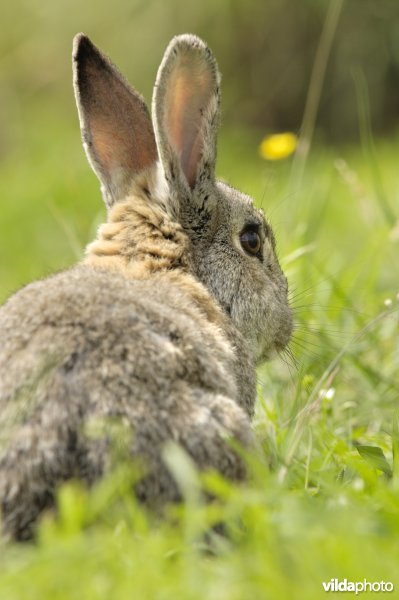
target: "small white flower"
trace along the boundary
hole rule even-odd
[[[352,485],[353,489],[357,491],[362,491],[364,488],[365,487],[364,482],[361,478],[357,478],[353,480]]]
[[[332,387],[328,389],[321,389],[320,392],[320,398],[323,399],[332,400],[335,394],[335,388],[332,388]]]

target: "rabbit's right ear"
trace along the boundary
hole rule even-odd
[[[82,137],[86,153],[93,169],[101,181],[104,200],[108,206],[127,195],[135,176],[157,163],[157,151],[153,129],[147,107],[141,97],[126,81],[110,61],[94,45],[86,35],[79,34],[74,38],[73,51],[73,69],[75,94],[80,121]]]
[[[220,101],[220,76],[216,62],[210,50],[203,41],[194,35],[185,34],[173,38],[166,51],[158,72],[153,97],[153,120],[160,157],[166,177],[172,189],[179,189],[190,193],[209,181],[213,182],[216,157],[216,141],[219,121]]]

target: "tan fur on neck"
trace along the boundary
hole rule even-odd
[[[96,240],[86,247],[86,256],[83,262],[96,268],[107,269],[119,272],[129,279],[143,279],[165,277],[193,299],[196,305],[205,313],[208,320],[221,325],[224,319],[224,315],[202,284],[190,273],[190,241],[179,224],[173,221],[160,205],[150,205],[151,200],[139,194],[135,194],[116,204],[110,209],[107,222],[99,227]]]
[[[176,268],[187,270],[189,254],[188,250],[189,240],[177,223],[172,222],[166,213],[160,206],[150,206],[148,198],[134,195],[116,204],[110,209],[108,221],[99,228],[96,240],[87,247],[85,263],[95,266],[113,268],[124,273],[129,278],[146,278],[155,273]]]

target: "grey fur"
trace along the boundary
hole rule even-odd
[[[41,512],[53,506],[57,485],[73,477],[91,485],[112,467],[112,423],[116,421],[128,431],[128,454],[143,465],[144,473],[134,489],[139,498],[156,509],[179,498],[179,489],[162,458],[163,446],[170,440],[182,445],[200,469],[214,468],[235,481],[245,478],[245,463],[229,442],[230,437],[246,448],[255,444],[250,423],[255,401],[255,365],[284,348],[291,334],[292,320],[287,301],[287,282],[278,264],[271,227],[246,195],[214,180],[220,77],[213,56],[203,42],[191,34],[172,39],[158,73],[153,102],[154,137],[151,121],[139,95],[127,84],[113,66],[82,33],[74,42],[74,82],[83,135],[90,162],[100,179],[109,210],[107,223],[102,226],[80,265],[45,280],[32,283],[10,298],[0,310],[0,495],[4,534],[13,539],[29,539]],[[257,226],[263,244],[257,257],[246,253],[240,242],[240,234],[247,225]],[[179,80],[182,55],[190,67],[181,77],[185,87],[174,105],[174,87]],[[179,124],[188,122],[195,125],[182,139]],[[92,422],[105,425],[97,436],[89,433]],[[167,100],[171,100],[176,121],[170,122]],[[120,93],[126,115],[118,115]],[[194,80],[189,74],[194,59]],[[126,126],[135,123],[131,135]]]

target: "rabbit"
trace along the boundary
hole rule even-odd
[[[216,145],[220,111],[220,76],[214,56],[203,41],[191,33],[177,36],[169,43],[158,71],[152,100],[152,121],[143,99],[127,82],[106,56],[83,34],[76,35],[73,46],[73,78],[83,144],[91,166],[99,179],[108,217],[79,264],[70,269],[32,283],[13,294],[0,310],[0,497],[2,529],[5,539],[24,540],[34,538],[37,523],[44,510],[54,509],[58,485],[73,478],[90,487],[112,469],[112,423],[119,423],[127,433],[128,457],[144,466],[133,493],[150,509],[159,510],[181,498],[181,492],[165,460],[164,449],[169,442],[180,445],[199,470],[214,469],[233,482],[247,478],[246,462],[236,446],[251,449],[256,444],[251,424],[256,396],[256,366],[284,349],[292,332],[292,314],[287,300],[288,284],[277,259],[274,234],[262,211],[255,208],[251,198],[215,178]],[[103,424],[95,436],[91,432],[97,422]]]

